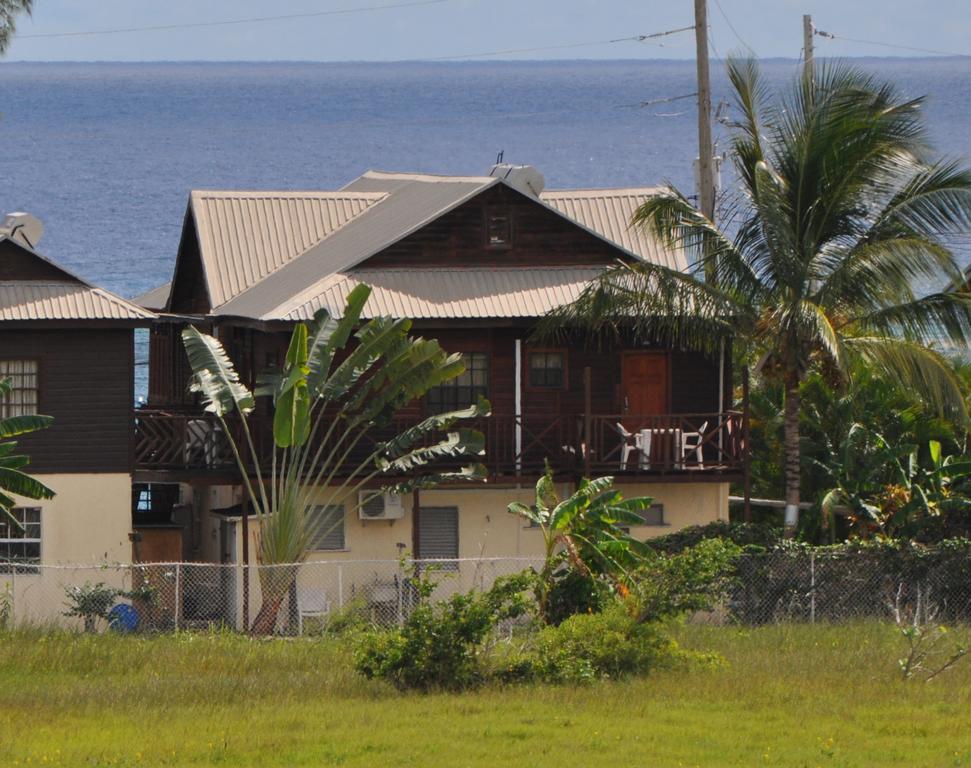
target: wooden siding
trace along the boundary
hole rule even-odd
[[[0,281],[38,281],[77,282],[77,280],[62,270],[42,259],[35,256],[9,240],[2,240],[0,244]]]
[[[169,311],[174,313],[193,314],[203,314],[208,312],[211,308],[207,290],[195,223],[191,213],[187,213],[180,242],[180,249],[177,257],[176,268],[169,299],[170,304]]]
[[[128,472],[131,468],[131,411],[133,400],[133,332],[129,329],[100,329],[96,330],[0,330],[0,356],[6,359],[38,359],[40,376],[39,412],[55,418],[50,429],[18,438],[18,448],[31,457],[30,471],[38,473],[75,473]]]
[[[595,265],[611,263],[624,256],[623,252],[526,196],[500,184],[486,191],[363,262],[360,266],[369,268],[382,267],[441,266],[464,267],[502,266]],[[492,213],[511,216],[512,241],[508,246],[489,247],[487,243],[487,217]]]

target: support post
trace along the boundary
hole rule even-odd
[[[816,605],[816,587],[815,564],[815,554],[811,550],[810,555],[810,623],[814,625],[815,623]]]
[[[749,368],[747,364],[742,367],[742,398],[743,402],[742,423],[743,476],[744,494],[744,521],[749,524],[752,520],[751,513],[750,452],[749,428],[750,378]]]
[[[584,396],[584,434],[581,443],[584,465],[584,473],[587,478],[591,477],[592,424],[592,372],[590,366],[585,366],[583,374]]]
[[[250,571],[249,567],[250,563],[249,552],[249,528],[248,524],[249,510],[249,502],[244,498],[242,504],[242,538],[243,582],[242,586],[243,600],[242,613],[243,611],[243,624],[244,632],[248,633],[250,630]]]
[[[174,628],[177,633],[180,628],[181,608],[182,594],[181,596],[182,564],[176,562],[175,571],[174,598]]]
[[[813,39],[814,33],[814,29],[811,15],[805,14],[803,17],[803,49],[804,75],[811,81],[813,77],[814,55],[814,43]]]
[[[421,556],[420,545],[420,493],[418,488],[415,488],[413,492],[412,523],[412,557],[415,561],[419,560]]]
[[[695,20],[696,54],[698,101],[699,178],[699,208],[702,214],[713,221],[715,205],[714,178],[712,170],[713,156],[713,147],[711,123],[710,69],[709,58],[707,0],[694,0]]]
[[[516,338],[515,344],[514,383],[515,387],[514,402],[515,414],[514,418],[515,450],[515,470],[517,477],[522,474],[523,432],[523,410],[522,395],[523,391],[522,370],[523,361],[522,356],[522,339]]]

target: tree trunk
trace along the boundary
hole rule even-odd
[[[297,577],[299,565],[294,564],[274,566],[263,566],[259,572],[262,601],[260,609],[251,628],[252,633],[258,635],[270,635],[274,631],[279,611],[283,601]]]
[[[786,373],[785,384],[784,434],[785,462],[785,509],[784,532],[786,538],[794,537],[798,525],[800,497],[801,473],[801,459],[799,426],[800,408],[799,377],[795,371]]]

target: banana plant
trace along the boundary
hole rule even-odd
[[[35,500],[53,498],[54,492],[44,484],[24,472],[23,468],[29,464],[29,458],[25,455],[14,454],[18,442],[9,439],[50,427],[53,417],[41,415],[22,415],[0,419],[0,460],[0,518],[8,518],[18,529],[22,528],[20,522],[16,520],[11,511],[17,503],[13,495]],[[7,378],[0,381],[0,400],[8,396],[12,388],[12,381]]]
[[[483,399],[468,408],[431,416],[388,439],[376,436],[378,428],[385,434],[396,412],[432,388],[459,375],[465,368],[460,355],[446,353],[436,341],[410,336],[411,320],[380,317],[361,323],[361,315],[372,289],[364,284],[352,290],[340,319],[321,309],[310,324],[298,323],[293,330],[282,371],[262,377],[254,394],[241,381],[220,341],[188,325],[181,333],[193,373],[190,389],[200,394],[205,408],[219,420],[234,455],[248,498],[260,521],[259,563],[281,567],[259,569],[263,602],[252,629],[258,633],[271,632],[280,606],[314,537],[321,533],[318,520],[307,513],[311,504],[346,504],[362,488],[384,480],[386,491],[403,494],[417,487],[431,487],[442,482],[484,480],[485,467],[473,459],[485,453],[482,433],[457,425],[490,415],[490,404]],[[258,396],[272,396],[274,407],[272,430],[274,447],[268,458],[259,455],[249,421]],[[438,461],[468,459],[472,462],[452,472],[435,469]],[[238,444],[226,420],[233,413],[240,415],[241,433]]]
[[[639,512],[650,507],[652,499],[648,497],[624,499],[619,491],[613,487],[613,477],[602,477],[591,480],[583,479],[570,497],[560,500],[551,471],[548,467],[535,486],[535,504],[531,506],[516,501],[508,505],[508,512],[517,516],[540,528],[544,539],[544,563],[538,576],[537,597],[539,616],[544,622],[548,621],[549,598],[561,567],[567,565],[582,576],[603,575],[620,584],[645,552],[645,545],[630,536],[623,526],[643,525],[643,519]]]

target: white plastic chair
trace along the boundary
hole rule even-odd
[[[309,589],[298,584],[296,589],[298,634],[303,635],[303,628],[304,618],[323,618],[329,615],[331,608],[329,599],[326,593],[318,589]]]
[[[624,440],[624,444],[621,451],[620,470],[626,470],[629,459],[632,453],[640,451],[640,438],[639,434],[629,432],[620,422],[616,422],[616,428],[618,432]]]
[[[696,467],[704,470],[703,443],[709,422],[706,420],[697,431],[684,432],[681,434],[682,454],[682,461],[690,453],[694,450],[696,462]]]

